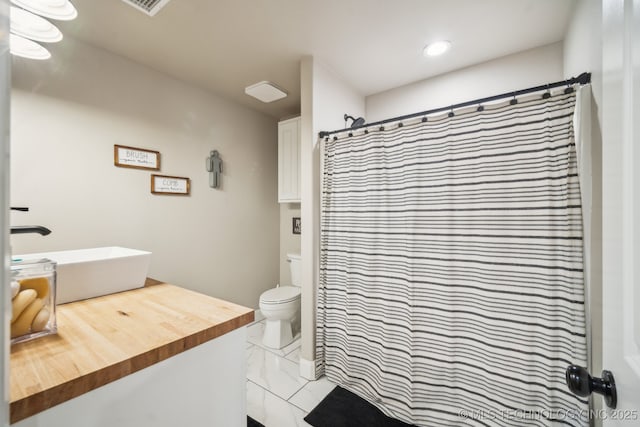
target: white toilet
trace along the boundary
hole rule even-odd
[[[300,265],[301,261],[300,255],[291,254],[287,254],[287,259],[290,267],[292,286],[280,286],[268,290],[261,294],[259,302],[259,307],[266,320],[266,325],[263,337],[263,344],[270,348],[279,349],[293,342],[292,321],[297,318],[300,310],[301,282],[300,284],[301,269]]]

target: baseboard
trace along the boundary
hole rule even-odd
[[[312,380],[312,381],[316,380],[316,371],[315,360],[308,360],[300,357],[299,364],[299,370],[300,376],[308,380]]]
[[[254,312],[254,323],[262,321],[265,318],[260,309],[256,309]]]

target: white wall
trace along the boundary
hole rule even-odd
[[[280,203],[280,210],[280,268],[279,283],[283,285],[289,285],[292,283],[289,265],[286,258],[287,254],[300,254],[301,244],[301,234],[292,234],[292,223],[293,217],[300,217],[301,213],[300,203]]]
[[[248,306],[257,308],[259,295],[278,281],[279,211],[277,200],[277,123],[275,119],[262,115],[118,56],[67,37],[53,52],[53,59],[41,62],[15,58],[13,63],[11,194],[11,204],[31,207],[31,213],[12,213],[12,224],[41,224],[54,230],[50,236],[21,235],[12,237],[13,253],[22,253],[113,245],[121,245],[153,252],[149,276]],[[158,150],[162,156],[161,174],[191,177],[191,196],[150,195],[150,171],[114,167],[113,162],[113,144],[119,144]],[[218,149],[223,160],[222,189],[209,189],[205,160],[211,149]]]
[[[597,74],[601,73],[602,63],[602,23],[601,0],[581,0],[576,3],[569,25],[565,34],[565,38],[563,44],[563,67],[565,76],[570,76],[579,74],[585,71],[589,71]]]
[[[367,123],[403,115],[409,114],[526,88],[561,80],[564,78],[563,69],[563,44],[560,42],[510,55],[424,80],[377,94],[366,97],[366,115]],[[433,59],[436,60],[446,60],[446,55]]]
[[[338,129],[344,127],[343,115],[347,113],[353,116],[363,116],[365,109],[364,97],[353,89],[328,67],[316,59],[308,57],[301,60],[301,139],[302,143],[301,158],[301,215],[302,227],[301,244],[303,288],[302,292],[301,335],[301,374],[308,379],[316,376],[313,370],[315,355],[315,293],[317,288],[320,233],[320,149],[317,136],[319,131]]]
[[[590,329],[589,334],[591,347],[590,370],[593,375],[599,374],[603,369],[602,362],[603,328],[602,303],[603,299],[602,292],[602,181],[602,134],[601,130],[602,114],[600,107],[602,103],[602,2],[598,0],[580,0],[576,5],[564,42],[564,68],[565,76],[575,75],[583,71],[592,72],[591,135],[591,178],[587,180],[581,191],[591,191],[591,210],[585,212],[585,244],[587,248],[585,252],[588,268],[584,271],[587,278],[587,309],[590,320]],[[602,400],[596,397],[593,401],[595,410],[602,408]],[[595,426],[602,425],[602,420],[596,417]]]

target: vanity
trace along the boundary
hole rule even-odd
[[[10,362],[10,418],[14,427],[105,427],[246,426],[246,368],[245,364],[246,326],[254,320],[253,310],[169,284],[150,281],[151,286],[57,306],[58,333],[12,346]]]

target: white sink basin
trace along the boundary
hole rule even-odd
[[[15,255],[14,258],[28,259],[41,258],[47,258],[57,262],[56,299],[56,304],[62,304],[128,290],[143,287],[147,276],[151,256],[151,252],[119,247],[104,247],[97,248],[19,255]]]

